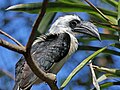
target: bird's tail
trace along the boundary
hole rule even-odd
[[[18,83],[16,83],[13,88],[13,90],[24,90],[20,88]]]
[[[16,83],[13,88],[13,90],[30,90],[32,86],[30,86],[25,89],[20,88],[19,84],[17,83]]]

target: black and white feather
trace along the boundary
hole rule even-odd
[[[85,25],[78,16],[74,15],[66,15],[66,16],[58,18],[52,25],[49,31],[50,32],[45,35],[43,35],[37,38],[34,42],[31,49],[31,53],[32,57],[43,71],[47,72],[51,72],[57,74],[57,73],[62,67],[67,60],[71,55],[73,53],[77,50],[78,46],[78,42],[75,36],[77,35],[75,34],[79,34],[83,32],[85,34],[85,31],[83,30],[84,28],[87,32],[86,34],[89,34],[90,32],[90,35],[95,37],[100,38],[100,37],[96,28],[92,23],[90,23],[90,27],[88,24],[86,29],[85,26]],[[15,77],[15,83],[14,90],[25,90],[30,89],[33,84],[41,83],[42,82],[31,70],[27,64],[24,58],[25,57],[21,57],[21,59],[17,62],[16,66]],[[92,29],[89,30],[89,27],[92,28]],[[83,23],[83,27],[81,26]],[[93,29],[94,27],[94,30],[91,30]],[[80,31],[82,31],[82,32],[78,32]],[[79,31],[78,30],[79,27]]]

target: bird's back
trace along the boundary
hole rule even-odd
[[[50,34],[44,35],[38,38],[32,46],[31,51],[32,56],[33,60],[35,60],[37,64],[38,64],[41,69],[47,72],[49,72],[49,71],[54,63],[56,63],[63,59],[68,53],[70,48],[70,42],[71,42],[69,34],[65,33],[60,33],[62,34]],[[23,89],[24,90],[24,89],[29,87],[33,84],[38,80],[38,78],[31,70],[27,64],[23,56],[17,63],[16,66],[16,73],[15,71],[16,77],[16,86],[17,86]],[[61,68],[60,66],[59,68]],[[56,72],[58,72],[57,70]]]

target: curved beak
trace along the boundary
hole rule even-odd
[[[75,27],[73,31],[76,32],[86,34],[94,37],[101,41],[101,40],[98,30],[95,25],[90,22],[83,21]]]

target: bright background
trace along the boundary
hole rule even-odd
[[[6,8],[12,5],[20,4],[23,3],[27,3],[38,2],[41,0],[0,0],[0,29],[1,29],[9,34],[15,38],[19,41],[24,45],[26,45],[28,39],[30,34],[33,23],[37,16],[37,14],[31,14],[18,12],[10,11],[5,11]],[[71,81],[67,87],[66,86],[65,90],[88,90],[92,87],[90,77],[91,79],[91,75],[90,70],[88,66],[85,66]],[[64,66],[61,70],[57,75],[58,86],[60,86],[64,80],[77,65],[88,56],[94,52],[88,51],[80,51],[76,52]],[[21,55],[12,51],[6,49],[2,47],[0,47],[0,68],[9,72],[14,76],[15,70],[15,65],[21,56]],[[97,61],[105,64],[103,65],[106,65],[112,68],[120,68],[120,63],[119,59],[120,59],[118,56],[114,56],[108,55],[108,59],[102,54],[101,54],[98,56],[103,58],[98,58],[102,61]],[[14,81],[5,75],[4,76],[0,70],[0,90],[12,90],[14,83]],[[90,0],[93,4],[99,7],[102,7],[113,10],[115,9],[109,5],[101,3],[101,0]],[[108,45],[113,42],[111,41],[106,41],[108,40],[100,42],[98,41],[96,41],[90,42],[89,45],[96,46],[104,46]],[[42,90],[48,90],[49,86],[48,88],[47,84],[42,84],[40,85],[36,85],[32,87],[32,90],[40,90],[42,87]],[[89,20],[90,16],[85,13],[73,13],[78,15],[84,20]],[[119,90],[120,88],[119,86],[113,86],[106,89],[104,90]],[[15,43],[13,42],[4,36],[0,34],[0,38],[2,38],[10,42]],[[57,13],[56,18],[62,15],[66,13],[64,13]],[[98,28],[100,32],[104,32],[102,28]],[[120,79],[116,79],[114,80],[118,80]],[[82,44],[84,43],[79,43]],[[107,61],[108,60],[110,61]]]

